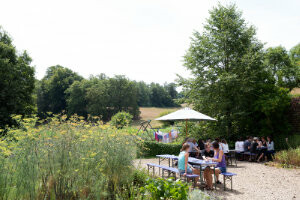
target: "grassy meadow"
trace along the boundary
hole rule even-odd
[[[159,117],[160,114],[164,112],[168,112],[168,111],[172,112],[180,109],[180,107],[171,108],[167,108],[149,107],[140,107],[140,119],[138,120],[133,121],[132,126],[139,128],[141,120],[142,121],[152,120],[151,121],[151,126],[154,127],[158,127],[162,125],[160,122],[155,120],[155,118]]]

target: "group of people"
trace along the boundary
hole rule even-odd
[[[226,172],[226,164],[225,151],[229,151],[228,145],[225,140],[220,142],[216,140],[214,142],[208,141],[205,143],[201,140],[197,142],[193,139],[186,139],[182,146],[181,152],[180,152],[178,160],[178,168],[180,173],[184,176],[187,174],[196,174],[200,175],[200,169],[193,168],[188,162],[188,157],[190,156],[195,157],[209,161],[217,162],[218,163],[216,167],[215,171],[208,166],[203,169],[204,173],[204,179],[206,183],[206,189],[211,190],[213,189],[213,180],[212,176],[215,172],[216,178],[216,184],[222,184],[219,180],[219,174]]]
[[[229,153],[229,146],[225,139],[215,139],[212,143],[211,139],[204,141],[200,139],[198,142],[192,138],[186,138],[183,143],[181,151],[179,155],[178,162],[178,168],[181,174],[184,176],[187,174],[196,174],[200,175],[200,169],[193,168],[188,162],[188,157],[193,157],[204,160],[209,161],[218,162],[214,173],[214,171],[211,167],[207,166],[203,169],[204,173],[204,179],[206,183],[206,189],[211,190],[213,187],[212,176],[215,172],[216,177],[216,184],[222,184],[219,180],[219,174],[226,172],[226,159]],[[256,155],[255,161],[260,162],[267,158],[272,159],[271,157],[274,153],[274,143],[270,136],[266,139],[263,137],[260,138],[256,137],[247,137],[246,141],[241,138],[235,143],[235,150],[240,160],[246,158],[242,156],[241,157],[242,153],[248,152],[252,153]],[[249,159],[253,158],[252,155]]]
[[[245,152],[249,152],[255,155],[254,157],[250,156],[248,161],[254,161],[259,162],[267,160],[272,160],[272,155],[273,155],[275,151],[274,147],[274,143],[271,137],[269,135],[266,140],[265,136],[260,138],[257,137],[253,137],[249,136],[245,141],[242,137],[235,143],[235,150],[238,155],[239,159],[241,160],[245,159],[242,155],[243,153],[243,156]]]

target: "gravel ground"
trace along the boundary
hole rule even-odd
[[[300,169],[285,169],[272,167],[259,163],[242,162],[238,162],[236,167],[228,167],[227,171],[238,174],[233,179],[233,191],[223,191],[223,180],[222,175],[220,178],[222,185],[219,185],[216,190],[207,193],[216,196],[222,199],[235,200],[247,199],[256,200],[282,200],[293,200],[300,199]],[[146,163],[154,163],[158,164],[158,159],[139,159],[135,161],[135,165],[140,168],[140,167],[147,168]],[[161,165],[169,165],[165,160]],[[228,181],[227,186],[230,187],[230,183]]]

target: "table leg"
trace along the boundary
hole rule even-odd
[[[159,166],[161,162],[161,158],[159,156]],[[159,168],[159,177],[160,175],[160,166]]]
[[[216,190],[216,186],[217,184],[216,179],[215,166],[214,167],[214,178],[215,184],[215,188]]]

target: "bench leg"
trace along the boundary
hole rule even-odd
[[[231,178],[231,192],[232,190],[232,176]]]
[[[226,189],[226,180],[224,174],[223,176],[224,188],[224,192]]]

